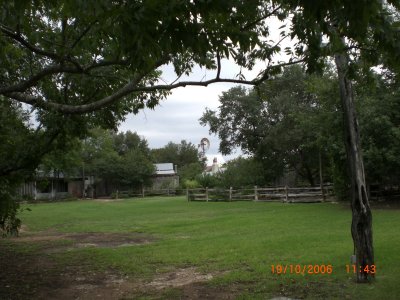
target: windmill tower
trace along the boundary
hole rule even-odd
[[[200,150],[201,159],[204,160],[206,151],[209,149],[210,145],[210,141],[206,138],[202,138],[199,145],[198,146],[198,147]]]

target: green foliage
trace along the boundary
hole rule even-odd
[[[183,165],[179,170],[178,168],[178,173],[181,179],[185,180],[192,180],[194,179],[204,171],[204,168],[202,163],[198,161],[196,162],[190,163],[186,165]]]
[[[254,159],[263,165],[263,173],[252,173],[257,178],[258,174],[263,174],[265,183],[274,182],[287,168],[296,170],[297,174],[312,184],[319,180],[319,152],[322,154],[324,181],[332,181],[339,199],[347,199],[349,189],[347,173],[346,154],[344,147],[342,116],[338,97],[336,80],[328,68],[323,76],[306,75],[299,67],[291,67],[284,70],[282,74],[270,80],[255,90],[246,90],[240,87],[231,89],[220,96],[221,105],[217,111],[206,110],[200,120],[202,125],[208,125],[211,133],[218,134],[221,141],[220,149],[225,155],[238,146],[246,152],[254,155]],[[362,145],[364,150],[365,167],[368,181],[375,183],[396,182],[400,176],[400,167],[399,120],[400,108],[398,103],[399,91],[398,81],[394,80],[391,74],[377,74],[372,72],[360,73],[355,87],[357,93]],[[246,166],[241,166],[239,171],[234,171],[234,177],[229,169],[239,162],[234,162],[221,177],[232,177],[223,184],[228,187],[229,181],[236,182],[241,173],[245,174]],[[244,175],[244,184],[258,181],[254,177]]]
[[[239,87],[233,88],[222,94],[218,111],[206,110],[200,121],[203,126],[208,125],[211,133],[217,134],[221,141],[219,150],[224,154],[228,154],[236,147],[241,147],[244,152],[254,155],[255,159],[263,164],[264,173],[264,182],[272,183],[288,169],[294,169],[300,176],[308,181],[310,185],[314,185],[319,172],[319,151],[326,153],[329,146],[325,134],[332,129],[330,121],[338,116],[331,116],[336,109],[337,96],[326,100],[325,94],[327,89],[331,94],[333,78],[328,74],[322,80],[315,76],[305,74],[299,66],[293,66],[284,69],[282,74],[266,82],[256,89],[249,90]],[[317,84],[322,81],[329,82],[316,89]]]
[[[0,227],[1,235],[16,235],[21,224],[17,214],[19,211],[18,197],[16,193],[19,184],[23,183],[24,179],[30,178],[34,172],[36,167],[42,156],[48,150],[46,144],[48,140],[42,138],[43,134],[41,130],[33,130],[26,125],[29,123],[28,113],[19,105],[0,96],[0,188]]]
[[[202,173],[204,168],[204,164],[200,160],[200,155],[197,147],[193,143],[182,140],[179,144],[170,142],[165,146],[161,148],[151,150],[151,154],[152,158],[155,163],[171,163],[175,166],[177,166],[178,174],[180,178],[180,182],[183,183],[187,180],[192,180]]]
[[[224,165],[224,171],[220,175],[221,185],[227,188],[231,187],[238,188],[258,186],[265,186],[268,184],[265,180],[264,173],[264,169],[263,164],[253,158],[246,158],[240,157],[230,161]]]
[[[19,211],[19,204],[15,198],[15,194],[16,184],[11,183],[7,180],[0,178],[0,230],[1,236],[5,237],[9,235],[14,236],[18,235],[18,231],[21,225],[21,220],[16,216]]]
[[[400,178],[400,105],[399,100],[400,94],[399,83],[386,76],[380,76],[376,74],[369,74],[370,78],[361,78],[357,87],[357,95],[360,99],[359,115],[362,141],[363,153],[367,178],[370,183],[392,183],[397,182]]]
[[[184,188],[193,189],[201,187],[201,185],[197,180],[193,180],[187,179],[183,181],[182,187]]]
[[[151,183],[150,177],[154,172],[154,167],[150,159],[150,151],[147,145],[147,141],[141,138],[135,133],[128,132],[126,133],[114,134],[108,131],[98,129],[92,131],[90,137],[83,142],[83,146],[82,153],[85,159],[85,163],[86,173],[120,188],[137,188]]]
[[[203,174],[196,176],[196,181],[198,182],[201,187],[206,188],[206,187],[211,188],[220,187],[221,185],[221,181],[219,176],[217,175]]]
[[[156,149],[152,149],[151,152],[153,159],[155,163],[171,163],[178,166],[178,173],[181,167],[186,166],[190,164],[199,162],[199,154],[198,150],[196,146],[190,142],[185,141],[187,140],[182,140],[179,144],[170,142],[165,146],[161,148]]]

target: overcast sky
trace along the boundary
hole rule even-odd
[[[203,87],[186,87],[173,90],[171,95],[153,110],[145,109],[141,111],[136,115],[131,114],[127,116],[126,121],[121,124],[119,128],[120,131],[135,131],[140,135],[146,138],[150,148],[159,148],[171,141],[179,144],[182,139],[197,145],[204,136],[210,140],[210,148],[206,154],[209,164],[211,164],[213,157],[217,157],[219,162],[223,162],[238,156],[241,154],[240,148],[230,156],[224,157],[218,152],[219,140],[215,135],[209,135],[209,128],[199,125],[199,119],[207,107],[214,110],[218,108],[219,104],[219,97],[221,93],[236,85],[227,83],[218,83]],[[222,64],[221,78],[235,78],[241,69],[234,62],[223,59]],[[195,80],[200,81],[214,78],[217,71],[207,71],[196,66],[193,72],[189,77],[183,77],[179,80]],[[172,66],[166,66],[161,69],[163,72],[162,79],[167,82],[172,82],[177,79]],[[247,80],[253,79],[260,71],[266,67],[266,63],[259,62],[252,71],[242,70]],[[283,23],[276,20],[271,23],[271,34],[270,38],[276,41],[279,40],[280,27]],[[293,44],[289,41],[283,41],[282,48]],[[286,58],[285,55],[281,55],[276,58],[282,60]]]
[[[120,131],[135,131],[140,135],[146,138],[149,144],[150,148],[159,148],[171,141],[179,144],[182,139],[197,145],[204,136],[210,140],[210,148],[206,153],[209,164],[215,156],[221,163],[242,154],[239,148],[234,155],[224,157],[218,152],[219,142],[218,137],[209,134],[209,127],[204,127],[199,124],[199,119],[207,107],[214,110],[218,108],[219,104],[218,98],[223,92],[236,85],[228,83],[217,83],[204,87],[187,87],[175,89],[167,99],[163,101],[153,110],[147,109],[143,110],[136,115],[130,114],[125,121],[119,128]],[[239,72],[239,68],[232,62],[226,60],[222,62],[222,68],[221,77],[230,78],[234,78]],[[193,73],[186,79],[195,80],[204,80],[211,79],[215,75],[215,71],[206,71],[196,67]],[[163,68],[163,81],[172,82],[176,77],[171,66],[167,66]],[[246,78],[251,79],[258,73],[262,65],[256,69],[245,73]]]

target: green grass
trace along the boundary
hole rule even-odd
[[[201,271],[222,274],[209,283],[210,287],[228,288],[235,286],[240,288],[239,299],[266,299],[282,295],[304,298],[400,299],[400,210],[373,210],[375,254],[377,273],[375,282],[371,284],[354,284],[354,275],[346,273],[345,265],[349,263],[353,248],[350,232],[351,210],[339,204],[291,204],[250,202],[212,203],[186,202],[183,197],[175,198],[150,198],[101,203],[89,201],[28,205],[32,210],[23,213],[22,219],[31,232],[52,229],[62,232],[140,232],[156,237],[153,243],[129,247],[109,248],[92,248],[78,249],[57,255],[59,259],[68,262],[75,260],[85,260],[97,268],[114,268],[135,277],[149,279],[158,271],[166,271],[180,267],[196,266]],[[304,275],[291,274],[281,275],[271,274],[271,264],[305,264],[330,264],[334,267],[331,275]]]

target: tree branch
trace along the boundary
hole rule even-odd
[[[0,94],[5,94],[13,92],[22,92],[29,88],[33,86],[39,81],[46,76],[61,73],[82,73],[82,71],[74,67],[63,66],[59,65],[52,65],[46,68],[45,68],[25,81],[15,84],[11,86],[5,87],[0,88]]]
[[[216,79],[219,79],[220,78],[221,66],[221,60],[219,52],[217,51],[216,57],[217,59],[217,72]]]
[[[268,77],[268,69],[269,69],[296,64],[301,62],[304,60],[299,60],[272,66],[265,70],[260,78],[256,78],[250,81],[246,80],[223,78],[215,78],[204,81],[183,81],[173,84],[142,86],[139,85],[141,80],[144,78],[147,73],[143,73],[136,76],[133,80],[111,95],[97,101],[91,103],[79,105],[68,105],[47,101],[43,98],[30,95],[19,92],[15,92],[5,93],[6,96],[21,102],[36,106],[42,108],[68,114],[81,114],[101,109],[106,106],[117,101],[131,93],[138,92],[152,92],[160,90],[167,90],[169,91],[180,87],[193,86],[207,86],[214,83],[232,83],[252,85],[257,85],[269,78]],[[162,60],[156,64],[153,69],[158,67],[163,64]]]
[[[25,47],[31,51],[37,54],[51,58],[55,60],[61,60],[61,56],[60,58],[56,53],[43,50],[31,44],[26,40],[23,38],[21,34],[14,33],[13,31],[6,26],[2,24],[0,24],[0,31],[2,32],[9,37],[18,42]]]
[[[110,66],[119,65],[123,66],[128,64],[128,62],[124,60],[116,61],[102,61],[92,64],[86,68],[79,65],[74,64],[76,67],[61,65],[52,65],[43,69],[39,72],[28,79],[22,82],[6,87],[0,87],[0,94],[4,94],[14,92],[22,92],[29,88],[33,86],[42,79],[47,76],[50,75],[62,73],[70,73],[81,74],[88,73],[92,70],[98,68]]]
[[[94,24],[98,22],[98,20],[96,20],[94,21],[88,25],[88,27],[84,30],[83,31],[77,38],[71,46],[70,49],[71,50],[78,44],[83,37],[87,34]]]
[[[256,25],[260,22],[274,15],[282,6],[282,5],[277,6],[274,10],[263,16],[262,16],[258,19],[241,27],[241,31],[246,30]]]

